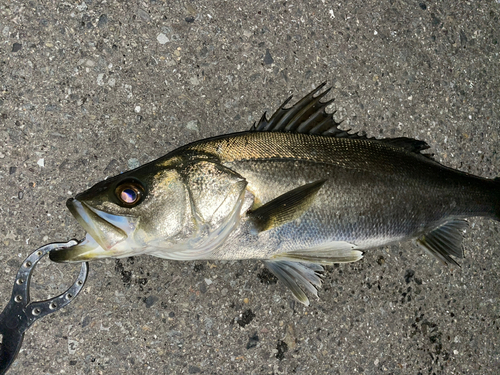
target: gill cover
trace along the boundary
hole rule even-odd
[[[58,262],[78,262],[84,260],[112,257],[117,258],[142,254],[149,254],[164,258],[175,259],[198,259],[207,258],[210,252],[221,244],[239,223],[245,196],[246,180],[238,174],[213,160],[192,157],[172,158],[160,164],[148,164],[134,171],[128,172],[126,176],[118,176],[100,183],[73,199],[68,200],[68,208],[87,233],[85,239],[77,245],[51,254],[51,259]],[[134,173],[140,175],[142,180],[148,181],[148,186],[141,186],[138,179],[134,179]]]

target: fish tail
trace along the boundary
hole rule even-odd
[[[500,177],[496,177],[493,181],[495,185],[494,190],[494,219],[498,221],[500,221]]]

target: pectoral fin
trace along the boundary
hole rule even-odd
[[[320,180],[298,187],[268,202],[255,210],[251,211],[247,214],[254,225],[254,227],[257,232],[265,231],[282,225],[298,218],[311,206],[317,193],[325,182],[325,180]]]
[[[450,255],[454,256],[458,258],[463,258],[463,250],[461,245],[462,239],[462,232],[468,224],[465,220],[453,220],[445,223],[433,230],[429,233],[422,236],[416,240],[417,245],[418,245],[436,257],[446,265],[453,264],[459,266],[459,265]]]

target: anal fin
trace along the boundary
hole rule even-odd
[[[429,252],[446,265],[454,264],[455,265],[460,266],[451,256],[459,258],[463,258],[462,239],[462,232],[468,225],[466,220],[454,220],[448,221],[426,234],[417,239],[416,243],[425,250]]]
[[[304,290],[312,294],[317,297],[317,290],[321,285],[320,273],[324,271],[323,265],[330,265],[338,263],[354,262],[360,260],[363,256],[362,252],[355,249],[355,245],[345,242],[334,242],[312,248],[290,252],[277,255],[270,259],[263,261],[269,270],[284,284],[288,287],[298,301],[308,306],[310,301],[304,292]]]

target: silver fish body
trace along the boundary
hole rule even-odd
[[[281,107],[268,121],[265,116],[250,131],[220,136],[191,143],[139,168],[103,181],[68,201],[68,207],[87,232],[86,240],[72,248],[51,253],[51,260],[68,262],[108,257],[123,257],[142,254],[177,260],[210,259],[260,259],[293,293],[299,301],[309,304],[303,289],[316,295],[322,264],[358,261],[366,249],[411,239],[446,263],[456,263],[452,257],[462,257],[461,239],[466,217],[481,216],[499,220],[500,182],[475,176],[443,166],[420,152],[428,147],[426,143],[408,138],[374,139],[342,131],[324,108],[331,102],[320,102],[326,91],[316,96],[323,84],[289,109]]]

